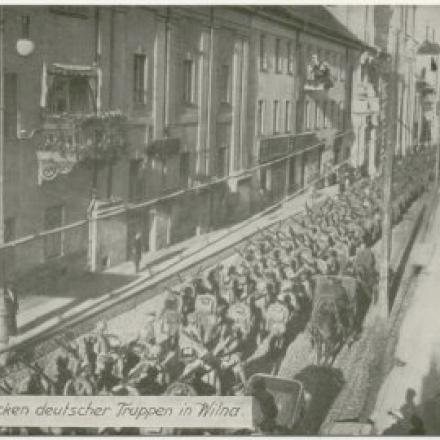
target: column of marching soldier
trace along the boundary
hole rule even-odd
[[[18,356],[12,359],[23,364],[26,374],[15,384],[5,377],[0,383],[1,392],[5,394],[46,395],[232,395],[246,392],[246,380],[252,370],[263,364],[276,373],[290,343],[306,325],[312,311],[316,276],[348,276],[356,278],[371,295],[377,285],[377,276],[369,248],[381,237],[382,180],[380,176],[373,179],[363,177],[353,181],[334,198],[327,197],[307,206],[304,213],[281,223],[278,227],[265,230],[236,250],[236,255],[224,264],[197,274],[165,294],[163,308],[159,313],[147,316],[136,340],[124,341],[117,335],[108,333],[106,323],[100,322],[94,331],[75,341],[58,340],[60,348],[51,368],[45,369]],[[427,190],[432,176],[432,151],[426,151],[404,157],[395,163],[393,179],[393,222],[398,223],[411,204]],[[87,432],[72,428],[61,432]],[[36,429],[27,429],[27,433],[41,432]],[[22,431],[3,428],[8,433]]]

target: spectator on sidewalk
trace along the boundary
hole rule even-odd
[[[140,265],[142,256],[142,238],[140,233],[138,232],[135,237],[134,241],[133,250],[134,263],[135,267],[135,272],[138,273],[140,269]]]
[[[15,336],[18,334],[17,321],[17,315],[19,307],[18,297],[15,290],[11,284],[5,286],[4,296],[5,294],[5,302],[7,309],[8,314],[8,318],[9,336]]]

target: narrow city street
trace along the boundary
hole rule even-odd
[[[0,5],[0,396],[34,396],[140,396],[253,396],[253,412],[248,434],[440,434],[440,270],[440,43],[440,6],[382,4],[378,5],[222,4],[193,5]],[[98,423],[91,427],[59,428],[61,434],[146,434],[139,422],[122,429]],[[10,424],[0,416],[0,436],[59,432],[29,424]],[[227,433],[222,426],[205,431],[196,421],[195,434]],[[173,425],[174,434],[190,433]]]
[[[261,230],[277,223],[295,214],[304,210],[304,203],[308,200],[309,192],[291,199],[276,210],[258,215],[241,223],[192,238],[186,241],[147,256],[142,259],[141,272],[135,274],[133,262],[128,261],[99,274],[84,273],[73,279],[66,280],[65,284],[59,286],[59,290],[44,296],[25,296],[20,299],[20,312],[17,317],[19,332],[18,336],[11,338],[11,343],[21,343],[31,337],[37,336],[62,323],[66,325],[68,320],[79,316],[84,317],[84,312],[90,312],[96,309],[104,309],[113,303],[141,293],[141,297],[135,300],[139,303],[161,292],[160,288],[152,290],[148,287],[155,286],[159,282],[171,278],[175,283],[177,274],[184,270],[209,259],[215,262],[221,252],[235,254],[234,246]],[[336,194],[337,187],[321,190],[321,196]]]
[[[412,415],[415,414],[422,418],[427,435],[440,435],[440,321],[438,314],[440,307],[439,287],[440,283],[440,206],[437,207],[432,228],[426,242],[434,245],[433,253],[428,264],[418,275],[412,284],[403,314],[403,318],[398,328],[393,329],[397,334],[397,344],[395,348],[393,365],[383,381],[371,419],[374,421],[378,433],[393,435],[403,435],[408,433]]]
[[[307,434],[317,434],[335,400],[354,369],[361,369],[358,364],[365,346],[364,336],[362,336],[350,346],[342,349],[332,367],[321,367],[316,365],[316,352],[311,345],[310,338],[307,332],[301,330],[303,324],[299,323],[300,331],[288,348],[278,374],[282,377],[301,380],[310,398],[310,405],[298,433]],[[150,314],[159,314],[164,305],[164,296],[157,294],[163,292],[164,286],[162,283],[159,288],[148,289],[144,287],[145,293],[126,311],[117,310],[107,321],[109,333],[117,335],[125,343],[135,339]],[[405,248],[411,244],[410,240],[418,217],[426,201],[427,195],[412,206],[403,219],[393,230],[393,252],[390,264],[395,268],[400,264]],[[268,216],[248,226],[253,228],[254,233],[263,227],[278,222],[289,215],[303,210],[304,199],[300,197]],[[73,337],[72,328],[64,336],[60,331],[55,339],[49,341],[47,350],[35,350],[45,358],[46,371],[50,374],[54,374],[55,358],[64,351],[57,348],[57,340],[67,342]],[[87,329],[85,314],[93,304],[89,299],[78,305],[81,315],[74,334],[80,335]],[[221,241],[222,245],[232,249],[232,255],[226,260],[214,253],[212,262],[216,264],[220,263],[226,265],[237,259],[233,244],[233,235]],[[264,359],[246,371],[248,376],[254,372],[270,373],[272,359]],[[168,266],[167,286],[175,287],[176,280],[172,273],[179,268]],[[321,196],[328,196],[334,194],[336,188],[328,188]],[[364,326],[368,328],[372,324],[370,313],[365,320]],[[379,259],[380,242],[372,249]],[[209,262],[205,257],[201,267],[206,269]],[[55,306],[60,299],[54,298],[50,301]],[[144,274],[145,282],[151,281],[149,275]],[[44,346],[44,338],[39,342]],[[101,313],[99,319],[106,317]],[[111,301],[111,295],[105,298]],[[96,324],[96,317],[91,321]],[[28,303],[32,304],[31,297]]]

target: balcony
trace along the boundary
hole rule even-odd
[[[180,138],[160,138],[162,139],[157,139],[151,142],[147,147],[147,155],[151,157],[166,158],[167,156],[176,155],[180,153]]]
[[[314,60],[313,63],[307,66],[307,76],[304,87],[304,91],[326,91],[333,87],[334,83],[331,77],[330,70],[327,63]]]
[[[108,163],[116,161],[127,148],[126,129],[126,119],[120,112],[110,111],[98,114],[52,115],[46,116],[43,123],[42,138],[36,152],[39,166],[38,181],[40,185],[45,181],[55,179],[58,175],[70,173],[78,163],[89,160]]]
[[[361,114],[370,114],[379,112],[379,98],[373,97],[363,99],[355,98],[352,105],[352,113]]]
[[[258,160],[260,164],[281,158],[295,151],[298,151],[313,145],[315,145],[320,142],[316,133],[302,133],[298,134],[278,135],[277,136],[265,137],[258,140]]]
[[[424,79],[418,79],[416,82],[416,87],[418,92],[420,93],[424,96],[435,93],[435,87],[429,83],[429,82]]]

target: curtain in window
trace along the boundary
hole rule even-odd
[[[92,101],[93,107],[100,111],[101,105],[101,92],[102,74],[101,69],[91,66],[71,65],[54,63],[48,66],[45,61],[43,62],[41,78],[41,86],[40,107],[47,110],[49,97],[54,85],[54,81],[59,77],[82,78],[87,78],[88,80],[89,93]]]

